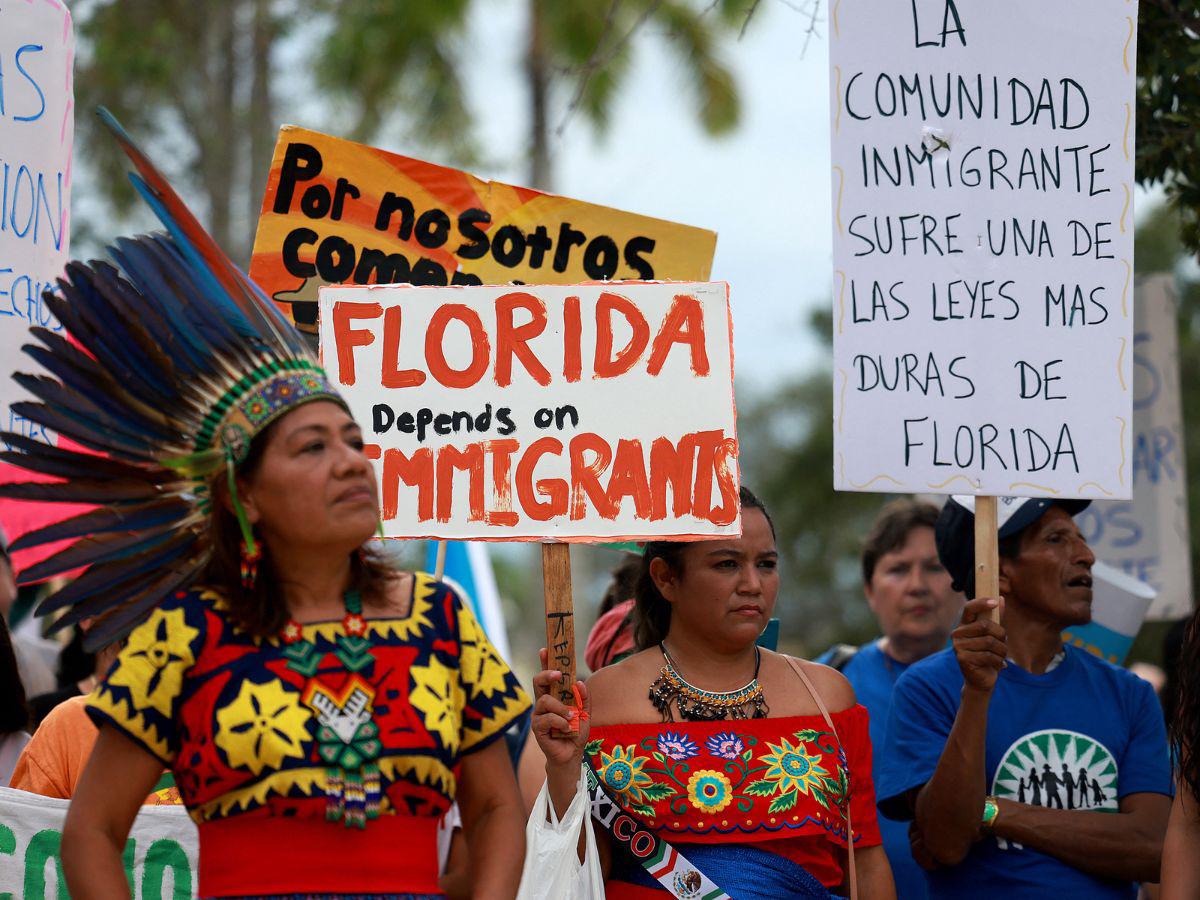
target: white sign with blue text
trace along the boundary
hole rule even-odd
[[[1134,106],[1137,3],[1126,0],[909,0],[905,2],[838,0],[830,7],[832,148],[835,485],[838,490],[1127,499],[1132,488]]]
[[[69,10],[58,0],[42,0],[38,3],[0,3],[0,358],[7,368],[0,379],[0,429],[48,440],[41,428],[12,412],[11,403],[30,398],[7,376],[15,367],[30,326],[60,327],[41,300],[43,290],[53,285],[68,258],[71,166],[74,135],[73,84],[74,34]]]
[[[1139,283],[1136,290],[1135,334],[1133,341],[1133,445],[1131,457],[1132,500],[1096,502],[1076,518],[1097,557],[1151,587],[1158,593],[1149,608],[1149,619],[1161,620],[1187,616],[1192,610],[1191,561],[1174,282],[1171,275],[1159,275]]]

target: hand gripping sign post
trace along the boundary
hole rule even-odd
[[[912,0],[902,3],[835,0],[830,9],[833,168],[835,485],[839,490],[976,494],[978,595],[996,595],[995,496],[1002,495],[1109,499],[1130,496],[1133,237],[1133,123],[1137,4],[1128,0],[1013,0],[1000,4],[971,0]]]
[[[363,426],[381,486],[383,528],[385,537],[555,542],[543,544],[549,664],[563,671],[561,699],[572,704],[575,662],[568,548],[569,542],[701,538],[741,533],[732,373],[732,334],[727,285],[720,283],[623,283],[566,286],[384,287],[325,287],[320,292],[320,342],[324,366]]]
[[[250,269],[251,278],[291,314],[301,330],[315,335],[318,288],[327,284],[411,283],[420,285],[569,284],[592,280],[665,278],[702,281],[709,277],[717,235],[709,231],[485,179],[290,125],[280,131],[269,176]],[[564,549],[547,551],[547,577],[570,587],[569,556]],[[437,576],[445,561],[445,544],[438,548]]]

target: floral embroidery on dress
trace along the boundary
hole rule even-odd
[[[461,641],[460,668],[470,676],[467,680],[471,700],[481,697],[490,699],[496,694],[508,690],[509,668],[486,637],[484,630],[473,615],[460,615],[458,621]]]
[[[658,736],[657,743],[658,752],[670,759],[678,761],[686,760],[698,755],[699,751],[694,741],[684,734],[673,732],[666,732]]]
[[[591,740],[584,748],[606,790],[627,810],[649,819],[654,827],[668,825],[673,829],[735,828],[730,819],[757,822],[768,816],[794,812],[792,827],[811,822],[841,837],[845,835],[844,816],[850,794],[846,755],[832,732],[807,728],[767,739],[748,732],[722,731],[703,739],[703,752],[694,737],[679,729],[668,729],[649,734],[636,743],[610,743],[602,737]],[[802,797],[810,801],[797,811]],[[721,813],[727,818],[706,818]]]
[[[172,596],[133,632],[113,671],[87,703],[94,722],[113,725],[175,770],[180,793],[195,821],[202,822],[265,808],[273,815],[326,817],[331,767],[354,770],[366,761],[380,768],[381,812],[440,817],[455,799],[455,769],[464,754],[498,739],[530,706],[514,675],[498,657],[469,609],[448,586],[418,573],[407,616],[377,619],[348,614],[347,619],[293,626],[280,635],[259,639],[239,629],[224,597],[201,586]],[[312,708],[347,709],[364,697],[376,714],[347,733],[348,720],[320,723]],[[314,682],[288,664],[302,645],[322,677]]]
[[[832,735],[825,731],[807,730],[795,733],[798,742],[794,744],[783,737],[778,745],[765,741],[770,752],[760,758],[767,766],[764,778],[748,786],[747,793],[756,796],[776,796],[769,808],[770,813],[791,810],[796,804],[799,793],[809,796],[827,810],[832,806],[844,807],[849,791],[842,751],[832,739]],[[814,745],[826,753],[836,753],[839,763],[836,777],[821,765],[822,757],[819,753],[810,755],[805,748]]]
[[[312,712],[302,704],[299,691],[285,687],[278,679],[262,684],[243,682],[235,699],[216,711],[217,730],[214,740],[225,753],[231,767],[244,767],[256,775],[265,768],[278,769],[285,758],[303,759],[305,755],[304,745],[310,738],[308,727]]]
[[[727,760],[733,760],[742,755],[745,749],[745,744],[742,738],[733,732],[723,732],[709,737],[706,741],[706,748],[709,753],[716,757]]]
[[[615,746],[611,753],[601,753],[597,771],[600,779],[608,789],[623,797],[629,804],[638,809],[650,809],[643,804],[646,798],[646,789],[653,786],[653,779],[643,770],[649,761],[646,757],[636,756],[632,745],[624,747]]]
[[[729,805],[733,798],[733,788],[728,777],[722,773],[712,770],[699,770],[692,774],[687,783],[688,800],[694,808],[707,812],[717,812]]]
[[[431,658],[428,666],[415,665],[411,667],[410,674],[414,687],[408,700],[414,708],[422,713],[425,727],[431,733],[438,734],[448,749],[457,750],[461,725],[462,690],[458,681],[457,672],[444,665],[435,658]]]
[[[200,632],[186,623],[183,609],[156,610],[145,624],[131,632],[126,648],[122,652],[123,665],[117,668],[109,678],[111,684],[128,688],[133,709],[151,708],[165,716],[169,716],[187,670],[195,662],[191,644]]]

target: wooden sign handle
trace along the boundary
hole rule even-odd
[[[975,597],[999,597],[999,565],[997,511],[997,498],[993,496],[977,496],[975,500],[974,532],[975,548]],[[999,608],[992,610],[992,619],[999,622]]]
[[[440,581],[444,577],[447,553],[447,541],[442,540],[437,542],[435,562],[435,566],[434,579]]]
[[[564,704],[575,706],[573,688],[576,678],[576,665],[570,557],[569,545],[565,543],[544,543],[542,547],[542,556],[546,625],[547,666],[564,673],[556,688],[556,695]]]

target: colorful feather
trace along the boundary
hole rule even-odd
[[[166,594],[192,585],[211,559],[212,477],[227,478],[258,429],[264,403],[294,405],[312,399],[338,399],[298,333],[277,308],[218,248],[157,170],[107,112],[99,113],[137,168],[131,180],[170,234],[119,239],[108,252],[113,262],[69,263],[45,302],[66,333],[35,327],[23,351],[40,371],[14,377],[36,400],[13,403],[13,411],[81,445],[82,450],[54,446],[0,431],[9,448],[0,450],[0,460],[58,480],[0,483],[0,497],[40,503],[73,503],[96,507],[19,537],[14,550],[68,540],[68,546],[19,574],[24,583],[83,568],[82,574],[40,604],[38,615],[60,615],[53,629],[91,618],[85,644],[93,648],[129,633]]]

